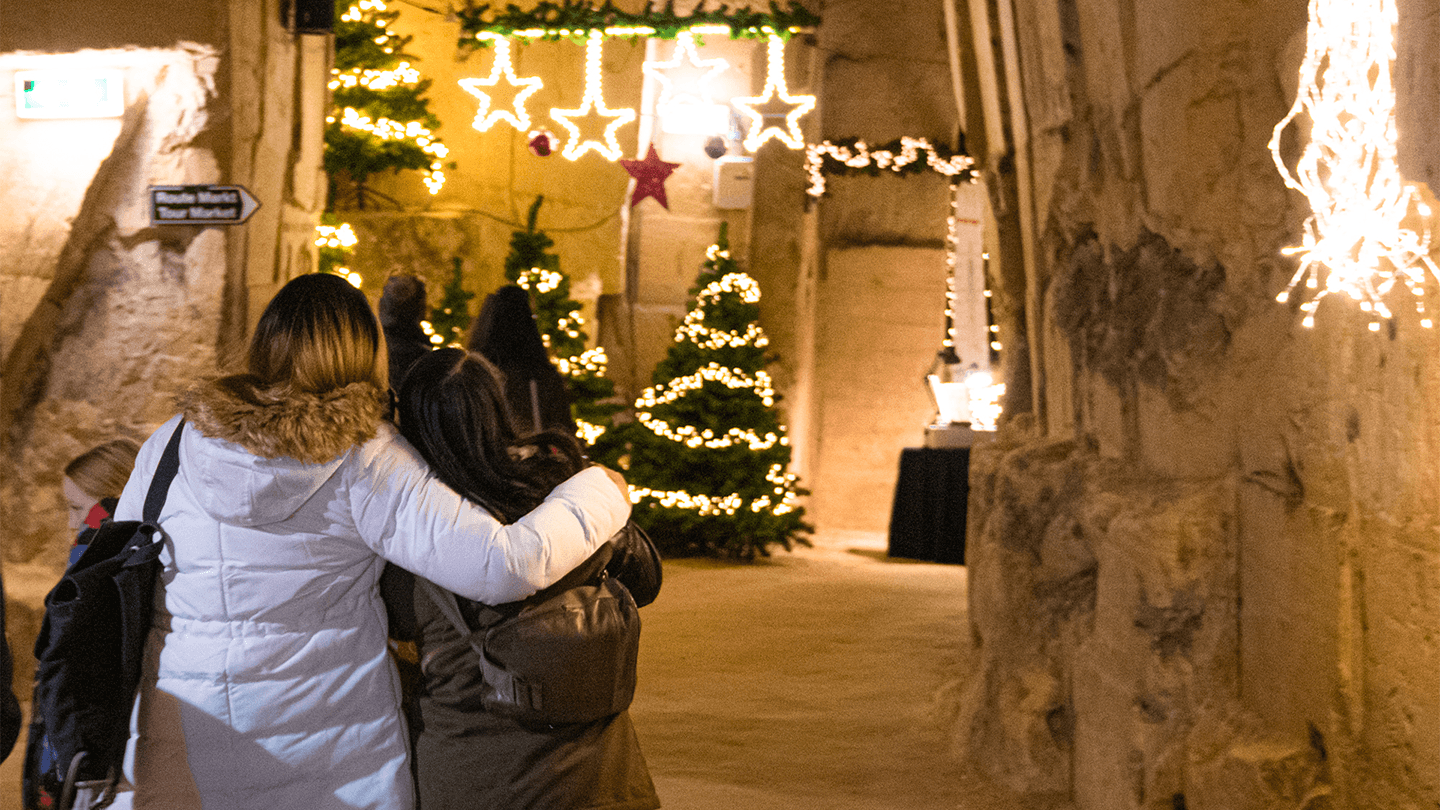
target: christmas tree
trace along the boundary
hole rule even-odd
[[[536,227],[538,212],[544,198],[539,195],[528,211],[525,231],[513,231],[510,252],[505,261],[505,277],[528,291],[537,326],[550,356],[566,381],[571,398],[573,416],[585,441],[594,442],[604,433],[611,418],[622,406],[604,402],[615,395],[613,382],[606,377],[607,358],[603,347],[587,348],[588,336],[583,329],[584,321],[580,311],[581,304],[570,297],[570,279],[559,268],[559,256],[548,251],[555,244],[547,234]]]
[[[669,553],[717,553],[745,559],[767,554],[770,545],[810,545],[805,535],[812,531],[797,500],[804,492],[788,469],[792,454],[775,406],[778,399],[766,370],[768,341],[758,324],[760,289],[752,278],[739,270],[728,250],[725,225],[710,249],[692,293],[696,302],[675,334],[675,341],[653,373],[652,384],[636,402],[636,420],[622,430],[629,449],[626,476],[637,504],[632,517]]]
[[[331,78],[332,107],[327,118],[323,164],[330,181],[330,206],[364,209],[380,194],[367,186],[368,177],[381,171],[426,170],[425,184],[433,195],[444,184],[443,162],[449,151],[432,133],[441,123],[430,111],[424,94],[430,85],[411,65],[415,58],[402,51],[412,38],[399,36],[388,30],[399,14],[388,10],[383,0],[365,0],[353,5],[347,0],[337,0],[335,27],[335,63]]]
[[[441,299],[431,311],[428,323],[434,334],[440,338],[439,345],[464,348],[466,332],[471,326],[472,317],[469,312],[469,301],[475,297],[474,293],[466,291],[463,287],[463,261],[455,256],[452,260],[452,276],[443,289]]]

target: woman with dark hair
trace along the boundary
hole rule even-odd
[[[416,640],[422,663],[415,750],[421,810],[469,810],[474,807],[513,810],[647,810],[660,806],[628,711],[592,722],[536,727],[486,712],[481,703],[482,683],[477,655],[413,578],[387,584],[386,599],[393,633]],[[508,524],[542,501],[555,485],[586,465],[575,436],[559,430],[519,437],[509,412],[501,373],[479,354],[441,348],[413,364],[399,393],[400,428],[440,479]],[[659,560],[638,549],[639,565],[616,564],[630,549],[619,549],[607,570],[632,589],[640,604],[648,603],[659,587]],[[473,625],[485,606],[461,595],[460,612]]]
[[[532,310],[528,292],[517,285],[505,285],[487,297],[472,326],[468,341],[468,350],[481,354],[503,373],[505,395],[516,423],[528,434],[547,430],[561,430],[574,434],[577,427],[570,411],[570,395],[564,379],[551,362]]]
[[[181,396],[182,416],[173,417],[144,444],[116,512],[116,520],[138,519],[160,453],[174,431],[181,428],[179,472],[169,489],[160,518],[166,541],[125,766],[136,807],[335,810],[411,808],[414,793],[397,673],[388,653],[386,619],[377,584],[386,559],[470,598],[497,601],[520,599],[556,581],[623,527],[630,508],[618,475],[597,467],[577,472],[515,522],[504,524],[436,479],[423,460],[385,418],[388,405],[386,357],[379,327],[364,295],[338,276],[314,273],[285,284],[263,312],[250,345],[248,372],[202,382]]]

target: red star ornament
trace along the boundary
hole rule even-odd
[[[668,211],[668,203],[664,186],[664,182],[681,164],[661,161],[652,142],[644,160],[623,160],[619,161],[628,173],[637,181],[631,197],[631,207],[647,197],[653,197]]]

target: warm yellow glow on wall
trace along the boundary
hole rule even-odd
[[[749,151],[754,151],[771,138],[777,139],[792,149],[801,149],[804,145],[804,138],[799,128],[799,118],[815,107],[816,99],[813,95],[790,95],[784,75],[784,40],[773,32],[768,34],[767,80],[761,95],[756,97],[735,97],[731,102],[750,117],[751,123],[744,145]]]
[[[619,127],[634,120],[636,116],[635,111],[629,108],[609,109],[604,104],[601,80],[601,57],[605,32],[591,31],[587,39],[585,89],[580,107],[571,110],[552,108],[549,114],[566,129],[570,136],[561,152],[564,157],[573,161],[588,151],[594,151],[613,163],[622,153],[615,134]],[[603,127],[603,141],[590,136],[597,126]],[[582,133],[582,127],[570,119],[574,118],[587,122],[588,133]]]
[[[1318,303],[1333,292],[1348,296],[1373,317],[1369,329],[1378,332],[1380,320],[1392,317],[1383,298],[1398,285],[1411,293],[1423,327],[1433,326],[1424,308],[1425,283],[1435,281],[1436,266],[1429,256],[1431,211],[1414,186],[1403,181],[1396,163],[1395,93],[1392,77],[1398,16],[1395,0],[1310,0],[1306,53],[1300,71],[1300,86],[1294,106],[1275,128],[1269,147],[1286,185],[1305,194],[1313,212],[1304,225],[1301,244],[1283,252],[1300,257],[1299,267],[1277,300],[1284,303],[1294,294],[1308,299],[1300,304],[1305,327],[1313,326]],[[1282,162],[1280,146],[1282,132],[1303,115],[1312,122],[1310,137],[1293,171]]]

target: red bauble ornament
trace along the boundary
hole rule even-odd
[[[555,136],[550,132],[543,130],[538,130],[528,133],[528,149],[535,155],[539,157],[548,157],[552,152],[555,145]]]

